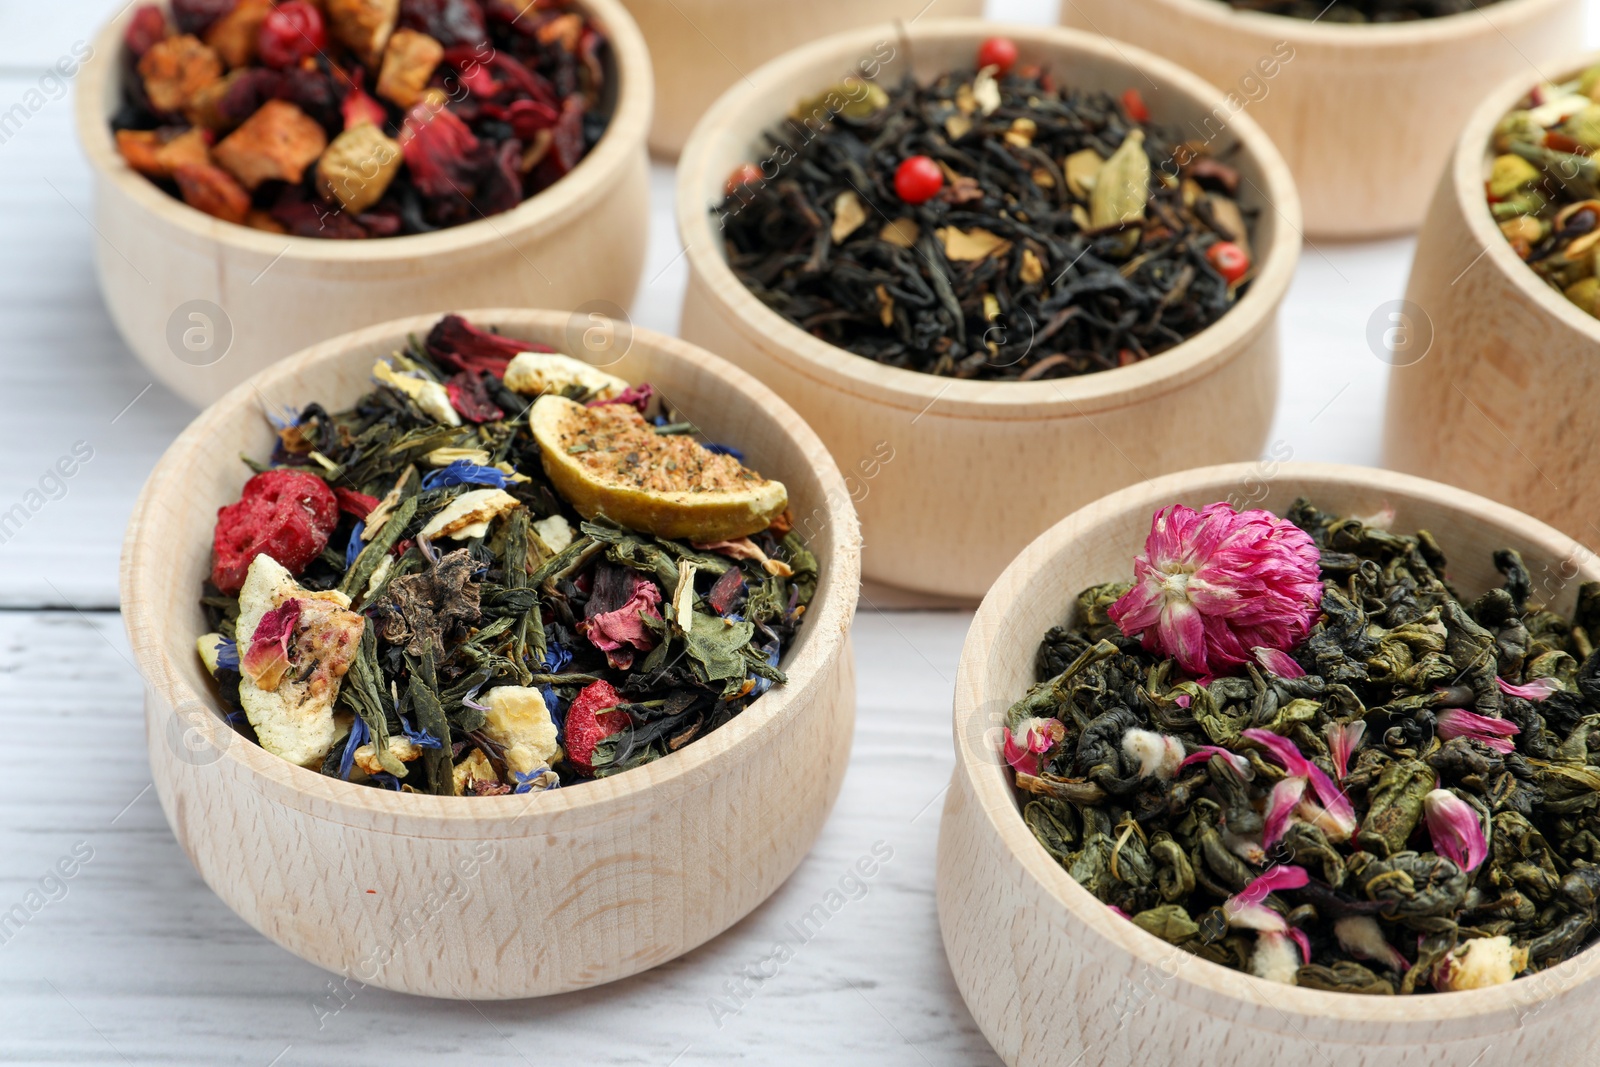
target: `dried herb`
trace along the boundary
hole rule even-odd
[[[453,315],[373,369],[377,388],[339,413],[313,404],[278,426],[278,447],[236,503],[218,511],[214,576],[200,601],[214,630],[197,644],[241,730],[275,753],[333,776],[375,786],[444,795],[502,795],[609,775],[652,761],[725,724],[785,676],[779,665],[816,590],[817,561],[791,529],[784,487],[747,469],[723,447],[699,445],[691,424],[642,388],[544,348],[479,331]],[[576,430],[599,453],[623,426],[637,445],[619,482],[605,464],[583,469],[574,498],[554,486],[544,411],[584,411]],[[620,494],[636,505],[641,492],[657,494],[634,529],[607,518]],[[691,540],[661,535],[686,523],[707,536]],[[646,434],[671,444],[657,455],[640,440]],[[479,421],[484,397],[502,413]]]
[[[1225,0],[1232,8],[1317,21],[1347,23],[1390,23],[1442,17],[1475,11],[1499,0]]]
[[[1600,896],[1600,757],[1588,744],[1600,719],[1599,582],[1583,585],[1573,617],[1554,614],[1534,598],[1530,574],[1515,550],[1494,553],[1503,585],[1466,601],[1445,580],[1446,557],[1429,533],[1392,534],[1381,519],[1340,518],[1299,500],[1284,519],[1218,504],[1199,512],[1177,507],[1159,512],[1131,582],[1095,586],[1079,594],[1070,622],[1048,631],[1039,650],[1036,686],[1007,712],[1004,755],[1013,768],[1024,820],[1043,847],[1087,889],[1148,932],[1201,957],[1272,980],[1332,991],[1383,994],[1460,990],[1501,983],[1563,962],[1593,942]]]
[[[1247,287],[1251,276],[1248,223],[1234,198],[1241,179],[1233,168],[1150,122],[1137,90],[1121,98],[1058,87],[1048,69],[1008,65],[944,75],[925,87],[908,80],[889,91],[866,81],[800,103],[787,124],[768,133],[771,150],[763,165],[745,164],[730,178],[727,198],[717,207],[731,269],[768,307],[823,340],[888,365],[953,377],[1010,380],[1058,378],[1123,366],[1168,350],[1217,321]]]
[[[351,239],[425,233],[509,210],[566,175],[603,135],[609,120],[608,83],[613,76],[607,38],[577,4],[563,0],[524,5],[495,0],[283,0],[180,0],[172,5],[172,24],[157,4],[142,5],[128,24],[122,105],[111,122],[118,149],[129,165],[193,207],[229,222],[294,236]]]
[[[1600,65],[1565,83],[1537,85],[1496,127],[1486,189],[1491,211],[1513,249],[1543,280],[1591,316],[1600,317],[1600,285],[1595,258],[1600,254],[1600,176],[1593,155],[1600,146]]]

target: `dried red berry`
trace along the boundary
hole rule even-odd
[[[977,52],[977,61],[980,68],[993,66],[998,68],[998,73],[1003,75],[1009,72],[1018,58],[1018,47],[1014,41],[1005,37],[992,37],[982,42]]]
[[[906,203],[915,205],[924,203],[936,195],[944,185],[944,176],[936,162],[926,155],[918,155],[907,158],[898,166],[894,178],[894,187],[899,198]]]
[[[1226,241],[1219,241],[1210,246],[1206,253],[1207,260],[1229,284],[1236,282],[1248,272],[1251,266],[1249,255],[1239,245]]]
[[[160,8],[153,4],[145,4],[135,11],[125,31],[124,40],[133,57],[142,57],[152,46],[166,37],[168,29],[165,16]]]
[[[1135,88],[1131,88],[1122,93],[1122,103],[1124,111],[1132,121],[1141,125],[1150,122],[1150,113],[1140,91]]]
[[[612,708],[622,703],[621,697],[606,680],[597,680],[581,690],[573,700],[567,712],[564,731],[564,747],[569,761],[587,773],[593,773],[593,752],[599,742],[620,732],[629,724],[629,716],[624,712],[605,712],[606,708]]]
[[[292,574],[298,575],[323,551],[338,521],[339,507],[335,495],[320,478],[298,471],[278,469],[255,475],[245,485],[239,501],[219,509],[214,535],[212,581],[224,594],[236,594],[242,586],[250,565],[257,555],[267,554]]]
[[[321,13],[305,0],[286,0],[270,13],[262,25],[258,37],[258,55],[266,66],[281,69],[295,65],[303,58],[315,55],[327,47],[327,38]]]
[[[552,348],[536,343],[517,340],[475,328],[458,315],[451,314],[444,317],[430,331],[425,342],[428,353],[443,366],[458,372],[488,372],[498,379],[503,379],[506,367],[514,356],[522,352],[554,352]]]

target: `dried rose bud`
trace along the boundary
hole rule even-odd
[[[1015,731],[1009,728],[1004,729],[1003,754],[1008,764],[1020,773],[1038,776],[1040,769],[1040,756],[1048,753],[1050,749],[1065,737],[1065,727],[1061,721],[1053,718],[1027,718],[1019,722]]]
[[[1107,613],[1126,636],[1142,635],[1146,650],[1175,657],[1185,670],[1202,677],[1250,663],[1256,647],[1287,652],[1305,639],[1321,603],[1320,553],[1307,533],[1261,509],[1237,512],[1227,503],[1215,503],[1198,512],[1179,504],[1156,513],[1143,553],[1135,559],[1135,584]]]

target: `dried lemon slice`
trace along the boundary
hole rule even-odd
[[[745,537],[765,529],[788,505],[784,484],[766,479],[729,456],[711,452],[687,436],[658,434],[631,405],[613,404],[590,408],[549,393],[534,402],[530,425],[540,449],[545,472],[556,489],[587,519],[603,515],[624,526],[665,538],[707,542]]]

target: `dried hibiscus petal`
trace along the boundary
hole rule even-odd
[[[438,108],[426,99],[413,107],[408,114],[399,138],[409,173],[418,191],[427,198],[439,198],[454,195],[468,196],[475,179],[475,164],[480,142],[462,120],[447,108]]]
[[[490,399],[483,372],[462,371],[444,383],[452,406],[463,418],[475,423],[481,423],[503,419],[505,412]]]
[[[351,86],[340,106],[345,129],[349,129],[363,124],[375,125],[381,129],[387,118],[384,107],[375,99],[358,86]]]
[[[131,54],[135,57],[142,57],[153,45],[167,36],[168,29],[165,17],[160,7],[154,4],[145,4],[135,11],[124,33],[124,40]]]
[[[566,174],[580,162],[585,152],[585,143],[583,131],[584,101],[579,97],[569,96],[562,103],[560,116],[554,128],[554,140],[549,158],[555,166],[558,177]]]
[[[342,487],[335,487],[333,491],[340,510],[353,516],[358,519],[364,520],[379,503],[377,498]]]
[[[338,521],[339,508],[335,495],[319,477],[297,471],[278,469],[255,475],[245,484],[240,500],[219,510],[214,534],[212,580],[219,590],[229,595],[236,594],[242,586],[251,562],[262,553],[270,556],[293,575],[298,575],[323,551]]]
[[[745,587],[742,571],[737,567],[730,567],[713,585],[705,597],[707,602],[720,615],[726,615],[737,602]]]
[[[480,210],[486,215],[500,214],[517,207],[522,199],[522,181],[518,166],[521,156],[522,144],[514,138],[502,143],[495,155],[495,162],[482,183],[477,203]]]
[[[423,32],[447,47],[483,45],[489,43],[483,10],[475,0],[401,0],[399,22],[402,27]]]
[[[606,680],[597,680],[581,690],[573,700],[565,719],[564,746],[568,760],[587,773],[593,773],[592,759],[595,747],[603,740],[623,731],[629,724],[629,716],[624,712],[609,712],[605,710],[619,705],[623,702],[615,689]]]
[[[517,340],[473,327],[457,314],[445,315],[430,331],[425,343],[428,352],[436,361],[455,371],[485,371],[502,380],[511,358],[522,352],[554,352],[552,348],[536,343]]]

